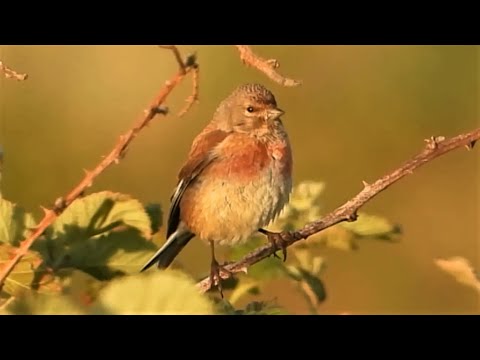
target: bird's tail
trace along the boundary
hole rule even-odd
[[[172,263],[175,258],[180,252],[195,235],[192,233],[183,229],[178,229],[169,237],[165,243],[152,257],[143,267],[140,271],[141,273],[151,267],[156,262],[159,268],[166,268]]]

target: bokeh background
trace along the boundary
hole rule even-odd
[[[134,141],[125,159],[99,177],[91,191],[108,189],[130,194],[144,202],[158,202],[167,205],[179,169],[194,137],[209,120],[217,104],[237,85],[244,82],[262,82],[274,92],[281,107],[287,112],[284,120],[293,145],[295,183],[305,180],[325,181],[324,211],[331,210],[362,189],[362,179],[369,183],[417,153],[424,144],[423,140],[433,135],[452,136],[479,126],[480,112],[480,48],[473,46],[252,46],[259,55],[280,60],[280,73],[303,81],[303,86],[283,89],[256,70],[241,65],[235,46],[179,46],[183,54],[197,52],[200,68],[200,102],[184,117],[160,117]],[[0,59],[19,72],[28,72],[29,80],[22,82],[0,79],[0,143],[5,153],[1,187],[3,196],[38,214],[39,205],[48,205],[75,185],[83,175],[82,168],[92,168],[145,108],[161,86],[176,70],[175,60],[169,52],[153,46],[0,46]],[[450,314],[480,313],[480,299],[473,290],[456,282],[434,264],[434,259],[464,256],[476,269],[480,269],[479,175],[480,156],[476,147],[472,152],[457,150],[421,168],[374,199],[363,210],[371,214],[380,215],[402,225],[404,233],[399,243],[363,241],[358,251],[350,252],[328,249],[322,251],[328,266],[323,278],[329,297],[319,308],[319,313],[386,314]],[[308,310],[301,296],[287,283],[273,282],[267,296],[295,313],[304,313]],[[194,240],[178,258],[192,274],[204,273],[209,264],[208,247]],[[181,110],[192,85],[187,81],[174,91],[166,103],[174,113]]]

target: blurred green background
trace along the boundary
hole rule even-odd
[[[130,194],[144,202],[159,202],[167,206],[176,176],[193,138],[209,120],[217,104],[237,85],[244,82],[262,82],[274,92],[280,105],[286,112],[284,119],[293,146],[295,183],[305,180],[325,181],[326,185],[323,209],[328,212],[361,190],[363,180],[371,182],[417,153],[424,144],[423,140],[433,135],[452,136],[479,126],[480,47],[471,46],[252,46],[262,57],[279,59],[281,73],[304,82],[297,88],[282,88],[254,69],[243,66],[234,46],[179,46],[183,54],[197,52],[200,68],[200,102],[184,117],[158,117],[133,143],[125,159],[99,177],[91,191],[107,189]],[[5,152],[1,191],[5,197],[38,214],[39,205],[51,206],[55,198],[68,192],[83,176],[82,168],[91,169],[142,112],[162,85],[177,69],[172,53],[153,46],[0,46],[0,59],[19,72],[28,72],[29,79],[22,82],[0,78],[0,143]],[[473,290],[456,282],[434,265],[434,259],[465,256],[476,269],[480,269],[479,174],[480,156],[476,147],[472,152],[457,150],[421,168],[374,199],[363,210],[401,224],[404,232],[401,242],[392,244],[378,241],[361,242],[359,251],[322,250],[328,265],[324,278],[328,297],[318,310],[322,313],[385,314],[480,313],[480,299]],[[204,273],[209,267],[209,249],[202,243],[194,240],[178,258],[192,274]],[[300,295],[283,282],[274,282],[266,296],[296,313],[304,313],[308,310]],[[166,101],[173,115],[182,108],[192,87],[188,79]]]

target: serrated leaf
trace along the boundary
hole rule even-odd
[[[453,257],[449,259],[436,259],[435,264],[441,269],[449,274],[454,277],[457,282],[475,289],[480,293],[480,280],[479,276],[475,272],[473,268],[468,260],[462,257]]]
[[[58,283],[52,280],[42,265],[42,258],[37,252],[29,250],[14,268],[10,274],[5,280],[3,290],[7,293],[11,295],[17,296],[22,293],[32,290],[42,293],[57,293],[62,290]],[[0,244],[0,266],[4,266],[13,256],[16,250],[16,248],[6,244]]]
[[[194,282],[189,276],[182,272],[174,270],[163,270],[165,271],[150,272],[129,276],[114,280],[101,291],[92,311],[97,314],[159,314],[186,315],[215,314],[215,307],[206,294],[201,294],[196,287]]]
[[[150,238],[151,234],[151,225],[150,220],[142,204],[137,200],[126,194],[115,193],[106,191],[96,193],[77,199],[58,217],[49,230],[48,237],[56,242],[62,241],[68,244],[117,231],[126,227],[131,227],[139,230],[144,238]]]
[[[75,303],[72,299],[64,295],[51,295],[35,293],[30,293],[23,296],[19,297],[10,302],[6,307],[7,314],[16,315],[82,315],[87,313],[86,309],[79,304]]]
[[[141,267],[157,249],[154,243],[150,241],[151,229],[151,221],[145,209],[141,203],[127,195],[108,192],[107,191],[90,195],[81,199],[77,199],[56,221],[43,241],[35,242],[35,249],[41,252],[49,265],[56,270],[64,268],[73,268],[81,270],[101,280],[107,280],[116,276],[138,272]]]
[[[382,217],[373,215],[369,215],[364,213],[359,213],[357,221],[351,222],[347,222],[341,223],[341,226],[355,234],[356,236],[363,237],[369,237],[376,238],[384,240],[392,240],[394,235],[399,234],[401,231],[400,227],[396,224],[394,224]]]
[[[136,229],[127,229],[120,232],[112,232],[105,236],[93,237],[80,242],[76,242],[62,252],[57,252],[56,268],[72,268],[79,269],[91,275],[100,280],[109,280],[116,276],[137,273],[148,259],[156,252],[157,246],[143,237]]]
[[[19,206],[3,198],[0,198],[0,243],[5,243],[17,246],[28,234],[30,229],[35,228],[35,221],[33,215],[32,215]]]

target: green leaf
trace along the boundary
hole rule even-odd
[[[326,185],[322,182],[310,181],[303,181],[294,188],[292,192],[291,198],[289,203],[291,207],[299,211],[306,211],[313,206],[318,204],[321,197],[323,193]]]
[[[396,240],[396,235],[401,233],[400,227],[383,218],[361,213],[356,222],[343,222],[334,227],[325,230],[309,237],[308,241],[299,243],[295,246],[299,248],[308,248],[312,246],[323,246],[343,250],[356,250],[358,247],[357,239],[362,238],[369,238],[392,241]],[[311,181],[304,181],[294,187],[289,203],[285,208],[276,221],[267,228],[271,231],[290,231],[298,229],[302,227],[307,223],[317,220],[322,217],[321,205],[321,201],[325,188],[325,184],[321,182]]]
[[[129,276],[114,280],[101,291],[93,309],[94,314],[173,314],[180,315],[193,314],[197,315],[204,314],[215,314],[215,305],[205,294],[201,294],[196,287],[194,282],[189,276],[182,272],[174,270],[163,270],[165,271],[150,272]]]
[[[10,315],[10,314],[7,310],[8,305],[13,301],[16,299],[14,297],[9,295],[4,292],[0,292],[0,315]]]
[[[273,303],[262,301],[264,302],[255,301],[247,304],[244,309],[237,309],[227,300],[223,299],[216,302],[217,313],[225,315],[287,315],[288,313],[286,310],[277,305]]]
[[[3,174],[3,169],[4,155],[4,151],[2,147],[0,145],[0,184],[1,186],[1,182]],[[1,187],[0,185],[0,198],[2,198],[2,194]]]
[[[29,230],[34,228],[36,224],[32,215],[17,205],[3,198],[0,198],[0,243],[7,243],[16,246],[29,234]]]
[[[230,295],[229,300],[231,304],[234,304],[238,302],[243,296],[254,293],[258,293],[260,285],[260,282],[258,281],[253,280],[247,277],[248,278],[243,278],[235,288]]]
[[[401,228],[396,224],[394,224],[382,217],[373,215],[369,215],[364,213],[359,213],[357,221],[351,222],[347,222],[341,223],[342,227],[350,231],[355,235],[359,237],[367,237],[393,241],[395,235],[401,234]]]
[[[288,266],[288,272],[291,278],[299,283],[304,293],[308,298],[308,299],[313,306],[317,306],[318,304],[326,299],[326,290],[322,282],[319,278],[308,271],[297,266]]]
[[[300,268],[301,268],[318,277],[326,268],[326,264],[324,258],[320,256],[315,256],[311,251],[303,249],[295,249],[294,254],[298,262]]]
[[[69,268],[71,269],[63,269],[58,271],[55,275],[59,278],[59,282],[62,284],[63,290],[63,294],[68,295],[77,302],[86,305],[90,305],[97,297],[100,290],[104,288],[107,283],[99,280],[92,276],[80,270]]]
[[[355,240],[355,235],[350,231],[344,228],[337,226],[328,228],[321,232],[313,235],[309,237],[307,241],[300,242],[295,246],[300,249],[308,249],[314,247],[326,247],[346,251],[356,250],[358,246]]]
[[[86,309],[72,300],[70,297],[63,295],[51,295],[35,293],[29,293],[24,296],[20,296],[12,301],[6,306],[5,310],[7,314],[16,315],[82,315],[87,313]]]
[[[436,259],[435,264],[441,269],[452,276],[458,282],[474,289],[480,293],[480,280],[479,276],[475,272],[473,268],[468,260],[462,257],[453,257],[449,259]]]
[[[95,236],[106,235],[110,233],[127,227],[131,227],[139,230],[144,238],[150,238],[151,234],[151,223],[146,211],[142,204],[137,200],[132,198],[128,195],[106,191],[90,194],[85,197],[77,199],[62,213],[52,225],[51,230],[48,234],[49,238],[70,244],[76,241],[81,241]]]
[[[160,229],[162,225],[162,220],[163,214],[162,209],[160,204],[158,204],[150,203],[145,206],[145,209],[150,220],[151,226],[151,230],[152,234],[153,234],[157,233]]]
[[[291,231],[319,218],[321,214],[321,207],[320,200],[325,187],[324,183],[313,181],[304,181],[293,188],[289,203],[285,207],[275,222],[268,227],[269,230],[274,231],[281,231],[286,230]]]
[[[61,286],[51,278],[50,274],[45,269],[42,265],[42,258],[37,252],[29,250],[14,268],[10,274],[5,280],[3,290],[7,293],[16,296],[25,292],[29,292],[33,289],[41,293],[57,293],[61,291]],[[6,263],[11,260],[16,250],[16,248],[6,244],[0,244],[0,266],[4,267]]]
[[[157,251],[157,246],[152,242],[146,239],[135,229],[127,229],[120,232],[112,232],[105,236],[101,236],[87,239],[81,242],[77,242],[67,248],[62,252],[57,252],[57,257],[55,268],[74,268],[79,269],[91,275],[100,280],[108,280],[121,275],[137,273],[145,263]]]
[[[284,265],[283,261],[272,256],[249,267],[248,272],[248,277],[250,277],[259,280],[275,279],[284,276],[284,270],[283,272]],[[247,254],[260,246],[265,245],[267,242],[266,238],[254,237],[245,244],[232,248],[231,253],[232,260],[238,260]]]
[[[307,301],[312,312],[316,313],[317,306],[326,299],[326,290],[324,285],[320,278],[321,273],[323,272],[326,266],[323,258],[319,256],[314,256],[309,250],[301,249],[295,249],[294,253],[297,259],[298,265],[293,265],[286,267],[286,272],[291,279],[297,283],[299,289]]]
[[[116,276],[138,272],[142,266],[157,249],[156,245],[150,241],[151,231],[151,222],[142,204],[126,195],[107,192],[101,192],[76,200],[55,222],[44,240],[35,243],[35,249],[42,253],[50,266],[57,270],[64,268],[73,268],[81,270],[101,280],[107,280]]]
[[[225,299],[213,298],[213,299],[215,306],[216,312],[217,314],[226,315],[238,315],[237,311],[234,307],[229,301]]]
[[[286,310],[276,305],[265,302],[259,302],[255,301],[248,304],[247,305],[244,310],[238,311],[237,310],[237,314],[244,315],[286,315],[288,314]]]

